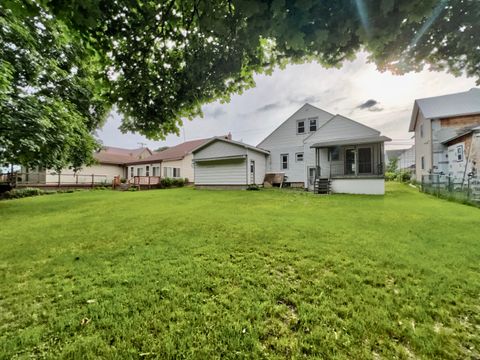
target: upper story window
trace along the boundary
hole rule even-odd
[[[282,154],[280,155],[281,169],[284,170],[288,169],[288,154]]]
[[[463,161],[464,157],[464,149],[463,145],[458,145],[456,149],[456,157],[459,162]]]
[[[422,123],[420,126],[420,137],[423,138],[424,136],[424,127]]]
[[[315,132],[317,129],[317,118],[309,118],[309,131],[311,132]]]
[[[294,154],[296,155],[296,161],[299,162],[303,162],[304,158],[304,153],[302,152]]]
[[[304,134],[305,132],[305,120],[301,120],[297,121],[297,134]]]

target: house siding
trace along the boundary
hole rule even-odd
[[[256,165],[255,174],[255,184],[262,184],[265,176],[266,162],[266,154],[254,150],[248,149],[242,146],[220,140],[216,140],[193,154],[194,170],[194,179],[195,185],[200,187],[205,186],[246,186],[250,183],[250,160],[254,160]],[[228,157],[237,157],[230,159]]]
[[[418,181],[421,181],[423,175],[428,175],[430,170],[433,168],[432,143],[432,136],[431,119],[425,119],[423,115],[419,109],[417,115],[415,129],[415,150],[416,154],[415,158],[416,168],[416,176]],[[423,137],[421,137],[421,127],[423,124]],[[424,159],[424,169],[422,169],[422,156]]]
[[[196,162],[194,166],[195,180],[195,185],[247,185],[247,167],[246,159],[235,159],[233,160],[222,160],[203,162]]]
[[[317,129],[324,125],[330,119],[334,116],[334,115],[310,105],[306,104],[285,121],[257,146],[270,151],[270,156],[267,162],[267,172],[272,172],[283,173],[287,176],[288,182],[306,184],[307,164],[313,159],[312,165],[314,165],[315,154],[314,150],[305,146],[304,140],[312,134],[309,130],[308,118],[317,118]],[[288,169],[281,169],[280,155],[289,154],[289,164]],[[305,134],[297,134],[297,121],[305,119]],[[304,162],[296,162],[295,153],[304,152]]]
[[[249,171],[248,180],[248,184],[252,184],[251,180],[250,165],[250,161],[255,161],[255,177],[254,184],[258,185],[262,185],[264,181],[265,177],[266,169],[266,155],[264,154],[249,150],[248,153],[248,173]]]

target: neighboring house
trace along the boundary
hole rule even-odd
[[[268,151],[223,137],[215,137],[193,150],[194,178],[196,188],[206,188],[243,189],[251,185],[262,185],[265,177],[266,162]]]
[[[415,171],[415,146],[406,149],[402,149],[386,150],[386,162],[387,168],[391,160],[397,159],[397,165],[396,170],[402,170]]]
[[[409,130],[415,133],[416,175],[418,181],[422,181],[422,175],[441,174],[458,176],[462,173],[468,173],[467,166],[474,167],[473,159],[466,154],[467,143],[463,144],[463,155],[457,143],[458,158],[450,151],[448,146],[452,146],[452,141],[457,140],[471,130],[472,140],[476,137],[474,129],[480,125],[480,89],[473,87],[470,91],[415,100],[410,123]],[[460,165],[464,171],[458,169]],[[458,164],[463,161],[463,165]]]
[[[130,182],[134,182],[141,185],[156,184],[161,177],[176,178],[187,178],[191,183],[194,177],[192,161],[193,157],[192,150],[209,141],[211,138],[187,141],[158,152],[153,152],[147,148],[127,149],[106,146],[94,154],[97,164],[85,167],[74,173],[73,169],[64,169],[59,173],[53,170],[29,170],[22,168],[22,174],[17,184],[22,185],[78,185],[111,184],[114,178],[125,178]],[[231,139],[231,133],[222,138]]]
[[[461,183],[468,181],[468,177],[479,176],[480,156],[480,125],[468,128],[459,130],[457,134],[448,139],[444,140],[442,144],[447,147],[448,161],[448,175],[452,177]]]
[[[398,158],[397,167],[400,170],[413,171],[414,173],[415,169],[415,147],[414,145],[407,149],[404,149]]]
[[[59,173],[52,169],[40,169],[42,168],[31,169],[21,168],[21,175],[17,183],[19,185],[38,184],[49,185],[63,184],[64,185],[89,184],[93,183],[98,184],[102,183],[111,184],[115,177],[126,177],[127,173],[126,164],[132,161],[140,160],[152,156],[152,152],[148,148],[126,149],[115,147],[106,146],[94,154],[97,164],[85,167],[74,173],[73,169],[62,169]]]
[[[292,185],[314,190],[320,181],[330,183],[332,192],[345,193],[374,194],[384,194],[384,141],[391,141],[376,130],[340,115],[334,115],[309,104],[305,104],[262,141],[257,147],[270,151],[270,155],[267,161],[267,172],[276,173],[285,173],[286,181]]]
[[[159,152],[154,152],[151,156],[144,159],[128,163],[128,174],[127,178],[130,179],[136,176],[158,176],[172,178],[186,178],[192,183],[194,176],[192,161],[193,157],[192,150],[205,143],[211,139],[209,138],[205,139],[201,139],[188,141]],[[223,138],[231,138],[230,134]]]

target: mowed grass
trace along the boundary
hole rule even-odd
[[[401,184],[389,184],[385,197],[344,195],[318,196],[306,193],[273,190],[253,191],[197,191],[189,188],[135,192],[94,191],[55,195],[0,202],[0,358],[52,358],[81,359],[108,358],[275,359],[309,357],[343,359],[441,358],[452,359],[480,358],[480,209],[436,199]]]

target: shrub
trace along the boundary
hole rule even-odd
[[[399,171],[397,175],[397,180],[401,182],[409,182],[411,178],[411,172],[403,170],[401,171]]]
[[[386,172],[385,175],[385,180],[390,181],[392,181],[396,179],[397,175],[396,173],[392,172]]]
[[[120,181],[120,183],[124,184],[127,183],[127,179],[125,178],[121,178]]]
[[[161,188],[168,188],[172,187],[173,179],[166,177],[167,178],[162,178],[160,181]]]
[[[257,191],[261,189],[255,184],[251,184],[253,185],[248,185],[246,189],[246,190],[253,191]]]
[[[174,179],[172,183],[173,186],[179,187],[183,187],[185,184],[185,182],[183,178],[178,178],[180,179]]]
[[[37,196],[46,194],[47,193],[43,190],[36,188],[24,188],[20,189],[13,189],[5,193],[4,193],[3,197],[6,199],[11,199],[22,198],[26,197]]]

